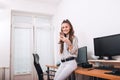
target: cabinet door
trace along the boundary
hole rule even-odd
[[[38,53],[40,57],[40,61],[39,61],[44,72],[46,70],[46,66],[44,65],[51,64],[52,66],[53,62],[53,58],[54,60],[53,55],[54,55],[51,51],[52,44],[51,46],[50,43],[51,45],[50,41],[51,41],[50,35],[50,31],[46,30],[48,31],[45,30],[37,29],[37,53]],[[45,34],[43,35],[40,34]]]
[[[49,64],[53,64],[54,60],[53,62],[54,57],[53,50],[53,34],[52,36],[53,30],[51,29],[50,20],[50,19],[45,17],[41,17],[27,16],[22,16],[16,15],[18,16],[13,16],[12,23],[13,24],[12,27],[12,63],[13,65],[11,73],[12,72],[11,80],[37,80],[37,76],[36,71],[33,64],[33,58],[32,53],[38,53],[39,57],[40,57],[39,62],[44,72],[46,69],[45,65]]]
[[[45,70],[46,72],[46,66],[44,65],[51,64],[52,65],[54,61],[53,46],[53,38],[52,31],[50,23],[50,20],[45,18],[46,17],[38,18],[40,17],[36,18],[35,19],[36,34],[36,51],[39,55],[40,57],[40,61],[39,61],[41,66],[44,72]]]
[[[20,16],[13,16],[12,32],[12,67],[11,65],[12,69],[12,77],[11,77],[12,79],[10,80],[31,80],[33,79],[32,66],[33,66],[32,64],[32,60],[33,44],[33,30],[32,21],[32,17]]]
[[[31,56],[32,50],[31,52],[32,48],[32,42],[31,44],[32,40],[31,32],[32,34],[32,29],[17,29],[13,30],[15,31],[14,37],[15,35],[14,44],[14,75],[23,75],[21,74],[27,75],[26,78],[25,77],[25,75],[23,79],[28,79],[31,80],[32,76],[32,72],[31,74],[32,70],[32,68],[31,61],[32,63],[31,59],[32,61]],[[15,78],[17,77],[19,76],[15,76]],[[19,80],[17,79],[19,78],[15,79],[15,80]],[[29,78],[28,76],[29,74]]]

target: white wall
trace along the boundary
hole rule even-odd
[[[60,5],[55,16],[53,20],[53,22],[55,29],[55,34],[54,32],[55,38],[54,37],[55,43],[55,56],[56,62],[58,59],[58,43],[58,35],[60,31],[61,21],[62,23],[63,19],[69,19],[73,25],[75,32],[75,33],[79,40],[79,47],[84,46],[88,46],[88,49],[89,59],[92,58],[97,58],[93,55],[94,53],[93,42],[93,38],[101,36],[111,35],[112,34],[116,34],[120,33],[120,15],[120,0],[63,0]]]
[[[2,6],[3,7],[4,6],[6,8],[12,9],[13,10],[22,11],[35,13],[39,13],[51,15],[54,15],[56,10],[56,6],[54,5],[49,4],[40,2],[39,0],[1,0],[0,3]]]
[[[0,67],[9,67],[10,57],[10,21],[11,17],[9,16],[11,15],[10,12],[11,14],[10,10],[6,9],[0,9]]]

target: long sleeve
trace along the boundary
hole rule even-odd
[[[75,36],[73,40],[73,44],[72,42],[73,47],[69,52],[71,53],[69,54],[76,55],[77,57],[78,49],[78,40],[76,36]]]
[[[73,38],[72,46],[74,47],[70,50],[68,50],[68,46],[65,42],[64,45],[64,49],[62,54],[60,54],[62,60],[63,59],[70,57],[77,57],[78,51],[78,40],[76,36]]]

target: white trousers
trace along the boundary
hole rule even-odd
[[[77,65],[76,60],[72,60],[70,61],[69,61],[61,63],[61,64],[58,69],[55,75],[54,80],[63,80],[67,79],[70,75],[77,67]]]

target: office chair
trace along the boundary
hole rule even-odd
[[[47,80],[53,80],[53,78],[55,75],[54,74],[50,74],[50,72],[53,73],[57,72],[53,70],[46,71],[46,74],[44,74],[42,69],[39,63],[39,55],[37,54],[33,54],[34,61],[34,65],[38,75],[38,79],[40,80],[44,80],[43,76],[46,75],[47,75]]]
[[[34,65],[38,75],[39,80],[44,80],[43,77],[43,72],[41,67],[39,63],[39,55],[37,54],[33,54],[34,61]]]

